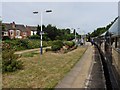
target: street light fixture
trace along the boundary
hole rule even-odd
[[[42,55],[43,52],[42,47],[42,35],[44,34],[42,30],[42,21],[43,17],[42,14],[43,12],[41,10],[40,14],[41,18],[41,30],[40,34],[41,38],[40,47],[40,54]],[[52,10],[47,10],[44,12],[48,13],[53,11]],[[34,11],[33,14],[38,14],[39,12],[38,11]]]

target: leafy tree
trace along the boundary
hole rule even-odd
[[[55,27],[57,26],[51,26],[53,25],[49,24],[46,26],[43,25],[43,27],[42,25],[44,33],[43,38],[44,41],[55,40],[70,40],[74,39],[74,37],[75,33],[70,33],[70,29],[69,28],[65,29],[59,29]],[[38,25],[37,30],[37,35],[41,35],[39,34],[41,30],[41,26]],[[76,31],[76,35],[79,36],[77,32]]]
[[[93,37],[99,36],[100,35],[108,30],[113,24],[117,19],[119,17],[115,18],[115,20],[113,21],[105,27],[100,27],[93,31],[90,36]]]
[[[5,30],[5,25],[2,25],[2,30]]]
[[[37,30],[37,35],[40,35],[41,30],[41,26],[38,25]],[[42,30],[44,33],[45,29],[45,25],[42,25]]]

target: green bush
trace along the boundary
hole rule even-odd
[[[63,46],[63,42],[60,40],[55,40],[57,41],[53,41],[52,45],[59,45],[61,48]]]
[[[63,46],[63,42],[59,40],[55,41],[53,41],[51,49],[53,50],[51,51],[56,51],[60,50]]]
[[[40,40],[29,40],[28,44],[29,48],[27,49],[39,48],[40,46]]]
[[[14,59],[10,60],[6,59],[8,60],[3,60],[2,63],[2,69],[3,73],[6,72],[11,72],[15,71],[19,69],[22,69],[23,67],[23,62],[15,60]]]
[[[13,39],[15,40],[9,40],[3,41],[6,43],[10,45],[12,50],[13,49],[16,51],[23,50],[28,47],[27,42],[28,44],[28,40],[24,41],[26,40],[17,39]]]
[[[28,38],[30,39],[40,39],[40,36],[38,35],[33,35]]]
[[[57,51],[61,49],[61,46],[57,45],[53,45],[52,47],[52,51]]]
[[[19,69],[22,69],[23,65],[23,62],[16,60],[18,59],[18,55],[16,55],[14,54],[14,50],[11,49],[9,44],[3,43],[4,49],[3,47],[2,54],[2,71],[5,72],[11,72],[15,71]]]
[[[9,40],[3,41],[6,43],[10,45],[12,50],[13,48],[16,52],[17,51],[28,49],[39,48],[40,46],[40,40],[28,39],[16,39],[14,40]],[[43,47],[51,46],[52,45],[52,41],[43,41]]]
[[[19,42],[20,46],[27,48],[29,48],[29,44],[28,46],[29,41],[26,39],[20,39]]]
[[[53,42],[54,41],[47,41],[47,46],[52,46]]]
[[[39,48],[40,46],[40,41],[39,40],[35,40],[23,39],[16,39],[14,40],[6,40],[5,43],[8,43],[11,47],[11,49],[14,49],[16,51],[28,49]]]
[[[72,48],[75,44],[75,42],[71,41],[66,41],[65,40],[64,45],[66,45],[70,48]]]
[[[1,39],[4,40],[9,40],[11,39],[7,36],[5,36]]]

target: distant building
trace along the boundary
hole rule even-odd
[[[11,23],[2,23],[2,38],[7,37],[9,37],[11,39],[17,38],[22,39],[24,39],[28,37],[29,36],[36,35],[37,31],[37,27],[33,26],[26,26],[26,27],[22,24],[15,24],[15,22]]]

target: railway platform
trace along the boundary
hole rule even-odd
[[[59,88],[70,88],[68,89],[73,88],[106,88],[105,83],[104,73],[103,72],[101,63],[99,54],[97,49],[89,43],[87,45],[88,47],[86,51],[79,61],[78,62],[66,76],[56,85],[55,90],[57,90]]]

